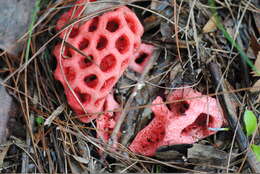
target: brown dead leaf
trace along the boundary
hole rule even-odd
[[[253,15],[255,22],[257,28],[259,33],[260,33],[260,14],[258,13],[253,13]]]
[[[86,3],[86,7],[84,11],[84,13],[86,16],[91,14],[94,13],[109,9],[117,6],[121,4],[128,3],[127,0],[116,0],[112,1],[108,0],[104,0],[99,2]]]
[[[250,46],[253,51],[255,56],[257,56],[257,55],[260,50],[260,45],[258,41],[257,40],[256,36],[254,35],[252,35],[251,38],[250,42]]]
[[[6,145],[0,146],[0,168],[5,167],[3,165],[4,159],[9,148],[11,144],[12,143],[7,143]]]
[[[215,31],[217,29],[215,16],[212,16],[209,20],[205,25],[202,30],[204,32],[202,33],[207,33]]]
[[[259,51],[255,62],[254,65],[259,72],[260,70],[260,51]],[[259,73],[258,75],[254,70],[252,73],[255,77],[256,76],[260,77]]]
[[[255,92],[260,91],[260,79],[256,81],[252,87],[252,89],[250,89],[250,92]],[[259,50],[257,57],[257,58],[254,65],[255,65],[256,69],[260,71],[260,52]],[[260,76],[260,75],[255,72],[251,72],[255,75],[253,76]],[[260,100],[260,94],[258,94],[257,102],[259,102]]]
[[[0,144],[5,143],[8,132],[7,129],[7,125],[10,115],[12,108],[12,102],[13,102],[11,97],[7,92],[5,88],[1,85],[0,86]],[[0,81],[1,83],[1,78]]]
[[[260,80],[257,80],[254,84],[252,88],[251,90],[250,88],[250,92],[256,92],[260,90]]]
[[[0,49],[6,50],[8,52],[14,55],[17,55],[21,49],[23,43],[17,44],[17,40],[21,38],[26,32],[28,29],[29,24],[31,19],[31,14],[34,4],[35,0],[10,0],[6,1],[2,0],[0,2],[0,12],[1,10],[0,17]]]
[[[256,103],[259,103],[260,101],[260,95],[259,95],[256,101]]]
[[[150,23],[154,22],[158,19],[157,16],[152,16],[154,15],[151,16],[144,19],[144,23]]]

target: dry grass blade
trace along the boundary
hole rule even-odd
[[[136,95],[137,92],[141,89],[144,84],[144,81],[145,77],[149,71],[152,67],[154,63],[154,61],[156,61],[160,54],[160,50],[155,50],[153,55],[147,64],[147,65],[140,78],[138,81],[138,83],[135,87],[133,91],[126,104],[125,103],[125,108],[131,107],[130,106],[131,104],[133,99]],[[117,136],[119,132],[123,122],[127,114],[127,110],[123,109],[120,118],[117,122],[115,127],[111,135],[111,142],[109,142],[113,145],[118,143]]]
[[[54,111],[53,112],[45,121],[44,124],[44,126],[49,126],[55,118],[63,112],[65,108],[65,104],[63,104],[60,106]]]

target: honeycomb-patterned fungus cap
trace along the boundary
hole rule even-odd
[[[169,105],[169,109],[163,102],[162,97],[157,97],[153,102],[153,104],[158,104],[152,106],[152,110],[155,116],[148,126],[139,132],[129,147],[131,151],[147,156],[151,156],[155,155],[156,150],[161,146],[179,144],[192,144],[199,140],[216,133],[208,128],[220,128],[224,122],[224,118],[222,110],[215,99],[211,97],[204,96],[200,93],[190,88],[186,89],[181,89],[173,91],[168,97],[168,101],[180,100],[184,99],[184,101],[175,103]],[[187,99],[192,98],[194,99]]]
[[[94,18],[79,25],[74,25],[66,42],[83,52],[86,56],[82,55],[72,48],[64,45],[63,49],[60,44],[56,45],[54,49],[54,54],[57,60],[57,67],[54,74],[55,78],[61,82],[64,88],[67,99],[70,106],[77,114],[85,114],[84,108],[89,113],[101,112],[106,98],[113,87],[127,67],[133,57],[134,53],[138,51],[141,44],[141,37],[143,33],[143,28],[136,15],[127,7],[124,6]],[[64,24],[64,20],[70,18],[72,13],[71,10],[64,14],[58,22],[58,29]],[[89,114],[78,119],[86,123],[96,118],[99,114]],[[72,93],[67,84],[66,79],[71,87],[84,107],[83,109]],[[60,37],[64,36],[68,29],[61,33]]]

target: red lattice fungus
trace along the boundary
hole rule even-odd
[[[134,45],[139,47],[141,43],[141,37],[143,33],[143,28],[137,17],[131,10],[124,6],[94,18],[84,23],[77,24],[63,31],[60,36],[63,39],[67,32],[70,34],[65,41],[82,52],[80,53],[71,48],[62,49],[60,44],[56,45],[54,49],[54,54],[57,60],[57,67],[54,74],[56,79],[60,81],[64,87],[68,102],[71,108],[78,114],[92,113],[103,111],[103,105],[107,96],[113,87],[127,67],[129,63],[129,58],[133,58],[134,52],[136,49]],[[78,6],[71,8],[68,12],[64,13],[57,23],[56,29],[60,30],[66,24],[72,19],[79,17],[83,10],[84,0],[77,1]],[[88,116],[80,117],[81,122],[89,122],[97,117],[97,114],[88,114]],[[74,90],[74,95],[69,88],[68,85]],[[86,56],[82,55],[83,52]]]
[[[183,100],[182,102],[170,104],[170,111],[164,103],[161,97],[157,97],[153,103],[161,105],[155,105],[152,107],[155,117],[148,126],[139,132],[135,138],[129,148],[134,152],[144,155],[149,156],[153,156],[155,153],[157,148],[161,146],[177,144],[191,144],[197,141],[215,133],[216,132],[209,129],[210,128],[220,128],[224,121],[223,113],[215,98],[204,96],[201,93],[197,92],[190,88],[182,89],[176,90],[168,96],[168,101]],[[187,99],[192,98],[194,99]]]
[[[143,43],[142,43],[140,47],[139,51],[134,54],[134,57],[129,65],[129,69],[130,68],[135,71],[139,73],[142,73],[145,67],[150,59],[152,55],[154,50],[154,46]]]

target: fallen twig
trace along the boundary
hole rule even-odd
[[[114,144],[118,143],[117,136],[122,125],[123,121],[124,121],[127,114],[128,113],[126,108],[128,108],[130,107],[132,102],[138,91],[139,90],[141,89],[142,85],[144,85],[144,81],[145,77],[153,65],[154,62],[158,57],[160,53],[160,50],[155,50],[153,55],[147,64],[147,65],[144,70],[137,84],[133,90],[133,91],[125,105],[125,107],[122,111],[122,113],[118,121],[117,122],[115,127],[111,135],[110,141],[109,144]]]
[[[256,157],[249,146],[249,143],[246,136],[243,131],[238,119],[237,118],[236,109],[232,103],[231,99],[230,94],[224,94],[217,97],[221,100],[220,101],[222,106],[227,116],[227,120],[228,120],[232,129],[235,133],[237,142],[239,146],[241,151],[247,151],[247,160],[249,165],[253,172],[258,173],[260,173],[260,163],[256,161]],[[223,91],[224,92],[228,91],[228,89],[226,85],[221,80],[222,75],[220,70],[217,64],[212,62],[209,66],[212,76],[214,83],[215,81],[216,86],[219,86],[219,91]]]

